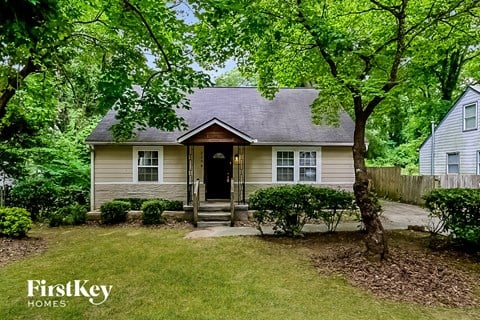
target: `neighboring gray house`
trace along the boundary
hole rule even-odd
[[[479,128],[480,86],[477,85],[468,87],[436,128],[433,137],[430,135],[420,147],[420,175],[468,174],[480,174],[480,132]],[[432,143],[434,146],[432,151]]]
[[[200,182],[200,200],[230,199],[232,178],[235,186],[234,201],[244,202],[250,193],[256,189],[281,184],[296,183],[335,186],[351,189],[354,179],[352,152],[354,124],[345,111],[341,113],[338,127],[313,125],[310,106],[319,93],[313,89],[281,89],[273,100],[264,99],[255,88],[207,88],[199,90],[189,95],[191,110],[178,109],[178,114],[184,118],[189,127],[187,131],[166,132],[151,128],[137,133],[132,140],[122,143],[115,143],[109,129],[116,123],[114,111],[110,111],[97,126],[87,140],[92,149],[91,178],[92,210],[98,209],[101,204],[116,198],[152,198],[157,197],[181,200],[191,204],[194,180]]]

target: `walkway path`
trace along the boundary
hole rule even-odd
[[[418,206],[406,204],[387,201],[382,201],[382,206],[384,210],[382,217],[382,222],[385,229],[407,229],[408,225],[423,226],[427,226],[430,220],[428,217],[428,211]],[[198,229],[187,234],[185,238],[194,238],[213,237],[228,236],[251,235],[260,235],[260,233],[255,227],[210,227],[212,228]],[[346,222],[340,224],[337,229],[339,231],[351,231],[358,230],[360,223],[358,222]],[[308,224],[304,226],[303,231],[307,233],[322,232],[326,232],[326,228],[324,225]],[[264,234],[273,234],[273,231],[271,227],[264,227]]]

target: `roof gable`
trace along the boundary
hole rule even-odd
[[[177,139],[178,142],[184,144],[192,144],[215,143],[249,144],[256,141],[254,139],[236,129],[224,122],[214,117],[213,119],[186,133]]]

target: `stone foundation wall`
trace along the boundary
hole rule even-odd
[[[98,185],[95,185],[95,203],[94,210],[98,210],[103,203],[111,201],[116,198],[162,198],[172,200],[179,200],[185,203],[187,195],[186,184],[102,184]]]

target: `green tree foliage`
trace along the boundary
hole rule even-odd
[[[230,87],[238,87],[255,86],[255,81],[252,80],[242,75],[241,71],[237,68],[235,68],[225,73],[220,75],[215,81],[215,85],[217,86]]]
[[[321,92],[313,107],[314,119],[335,119],[323,116],[337,114],[343,106],[351,113],[355,121],[355,128],[353,154],[355,171],[354,191],[367,232],[366,243],[369,255],[382,258],[388,253],[385,235],[378,216],[379,210],[369,192],[365,163],[366,148],[365,143],[367,122],[374,111],[394,97],[395,91],[408,87],[408,71],[414,64],[415,54],[427,45],[434,50],[441,42],[440,37],[433,37],[440,26],[451,25],[455,26],[464,25],[464,21],[477,21],[479,2],[472,0],[446,1],[420,0],[382,0],[342,1],[324,0],[252,1],[212,0],[208,1],[194,1],[199,20],[197,30],[199,34],[197,52],[203,53],[205,64],[222,61],[232,56],[236,57],[241,69],[249,70],[252,74],[256,74],[258,87],[269,97],[273,96],[279,86],[293,86],[306,80],[313,83]]]

